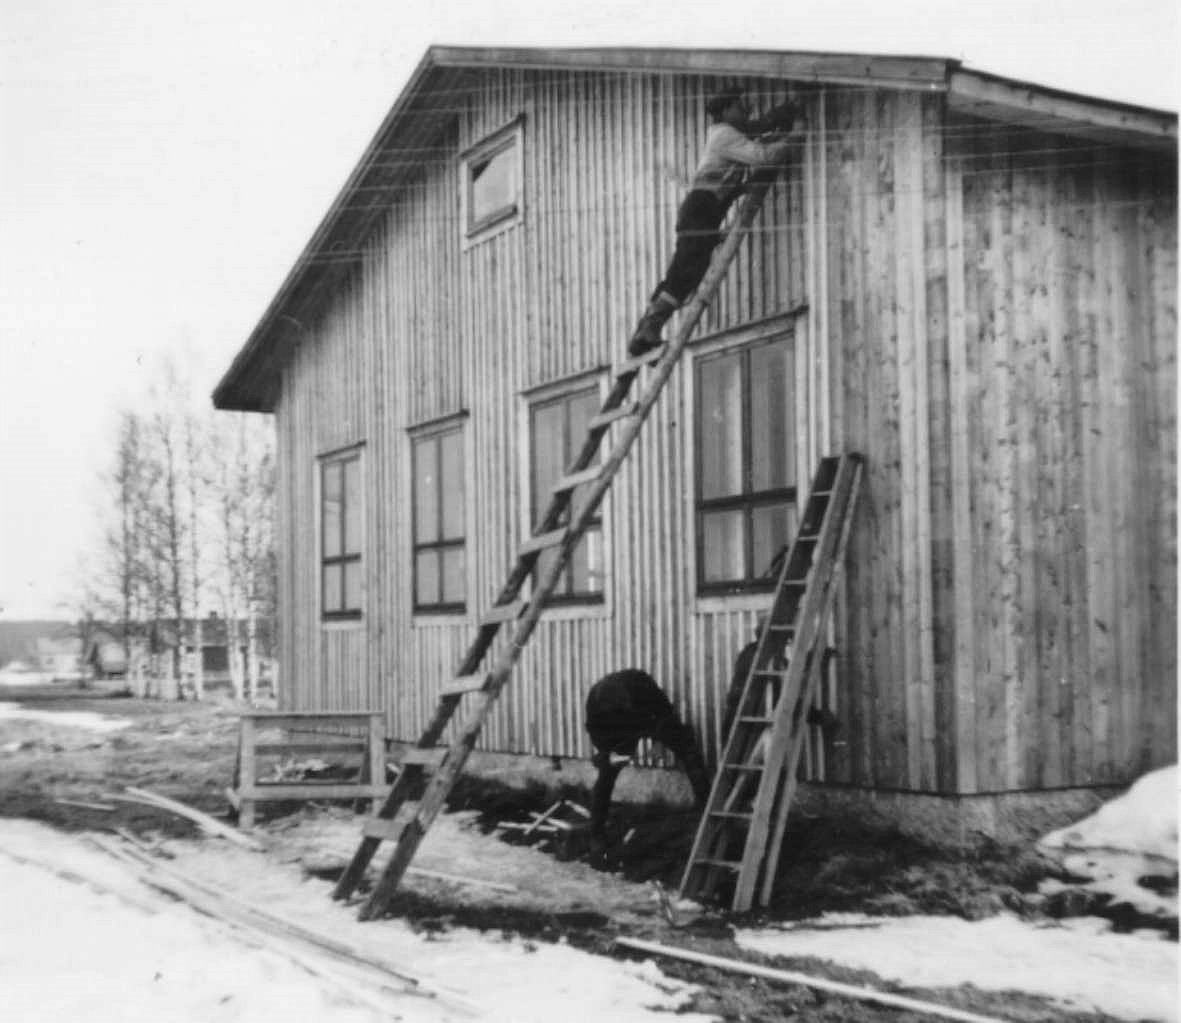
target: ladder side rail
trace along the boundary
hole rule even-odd
[[[705,846],[712,840],[710,814],[718,808],[726,797],[722,791],[727,785],[725,764],[732,762],[732,757],[740,742],[742,708],[747,704],[754,678],[761,670],[765,670],[765,656],[767,640],[775,624],[786,624],[777,619],[776,613],[779,609],[779,599],[789,568],[795,563],[800,534],[798,530],[790,550],[781,564],[774,592],[775,597],[759,634],[758,642],[728,734],[712,784],[711,789],[681,882],[681,893],[687,895],[696,861],[706,852]],[[826,459],[822,459],[813,480],[805,506],[811,501],[825,472]],[[798,649],[793,636],[792,653],[796,657]]]
[[[757,214],[778,171],[752,185],[724,242],[715,256],[674,337],[659,360],[635,415],[626,423],[620,439],[571,524],[544,578],[533,594],[527,611],[517,621],[512,641],[482,691],[476,694],[477,702],[429,784],[418,811],[405,826],[375,888],[361,910],[361,919],[370,919],[382,912],[427,830],[444,803],[520,653],[543,612],[545,599],[553,591],[587,525],[676,365],[688,336],[695,328]],[[460,698],[458,694],[443,697],[428,733],[441,733]],[[525,558],[520,558],[508,581],[516,586],[509,599],[514,597],[533,566],[525,567]],[[593,452],[589,436],[583,450],[589,462]],[[623,374],[630,381],[639,371],[635,370]],[[418,746],[430,745],[425,733]],[[557,519],[556,502],[551,502],[552,515]],[[507,584],[498,604],[510,590]],[[553,526],[557,523],[543,521],[543,525]],[[473,671],[477,665],[464,664]]]
[[[797,770],[799,758],[803,748],[803,731],[805,727],[806,713],[798,721],[792,720],[791,746],[782,771],[779,776],[771,816],[775,823],[771,843],[760,864],[759,871],[759,882],[762,886],[759,906],[765,906],[769,900],[772,883],[778,860],[778,844],[782,838],[781,822],[785,825],[788,810],[793,802],[798,781]],[[809,659],[809,666],[801,692],[801,698],[806,705],[820,671],[820,665],[823,659],[818,648]],[[775,849],[776,856],[771,855],[771,848]]]
[[[770,900],[790,808],[797,782],[797,769],[802,743],[795,741],[786,766],[787,773],[784,781],[785,791],[776,813],[775,825],[764,862],[762,887],[759,903],[765,907]],[[832,574],[829,580],[820,622],[822,627],[830,621],[835,605],[839,582],[844,571],[848,545],[861,487],[863,468],[858,459],[854,465],[854,475],[835,556]],[[817,648],[812,654],[813,664],[802,694],[805,708],[810,704],[818,686],[824,660]],[[806,719],[806,708],[802,717]]]
[[[779,596],[783,592],[784,584],[789,568],[795,561],[797,550],[800,544],[799,531],[793,539],[792,545],[780,568],[774,591],[775,596],[758,637],[758,645],[744,684],[739,707],[743,707],[750,694],[750,686],[756,674],[765,669],[765,657],[767,640],[774,626],[788,624],[775,613],[780,610]],[[735,714],[723,751],[723,763],[735,744],[740,724],[740,714]],[[816,490],[816,481],[820,479],[824,469],[822,460],[821,467],[817,472],[813,481],[812,492]],[[812,499],[810,493],[804,504]],[[795,647],[793,636],[793,652]]]
[[[831,561],[843,523],[834,526],[834,510],[843,517],[851,482],[849,471],[839,471],[821,530],[813,563],[816,585],[808,585],[799,614],[796,642],[777,706],[772,734],[781,738],[772,742],[764,764],[763,780],[756,798],[741,869],[735,891],[733,908],[737,911],[750,909],[758,868],[768,841],[770,808],[787,753],[789,743],[781,739],[791,734],[791,723],[808,664],[806,651],[810,651],[820,631],[818,621],[825,587],[819,575],[831,575]],[[849,462],[842,462],[842,469],[848,469]]]

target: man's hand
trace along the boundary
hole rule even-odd
[[[749,127],[755,130],[758,134],[773,133],[791,133],[797,121],[803,120],[803,105],[796,101],[789,100],[773,108],[761,117],[749,123]]]

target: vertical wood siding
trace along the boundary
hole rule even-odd
[[[1123,782],[1176,756],[1175,289],[1161,288],[1176,259],[1176,191],[1169,160],[966,121],[946,121],[939,98],[852,91],[827,94],[824,127],[828,334],[834,386],[831,428],[868,458],[867,490],[851,544],[841,640],[846,744],[831,751],[826,778],[881,788],[970,792]]]
[[[840,743],[814,761],[814,773],[838,782],[913,790],[976,791],[1120,780],[1175,751],[1173,700],[1174,531],[1175,197],[1151,167],[1101,149],[1083,163],[1051,144],[949,124],[939,97],[839,88],[816,101],[820,117],[707,313],[704,332],[720,331],[813,302],[796,335],[803,489],[820,452],[857,449],[867,456],[867,485],[852,539],[838,627]],[[529,389],[614,362],[672,247],[674,212],[705,135],[704,98],[718,82],[702,76],[508,71],[445,79],[449,119],[364,245],[354,268],[299,333],[280,399],[284,699],[296,707],[386,706],[393,735],[415,738],[504,578],[526,529],[522,413]],[[705,611],[694,603],[689,367],[679,367],[603,505],[608,603],[599,613],[542,621],[481,740],[485,749],[585,757],[581,707],[586,688],[606,671],[629,664],[651,669],[713,749],[733,659],[754,629],[753,607]],[[414,619],[411,594],[410,427],[463,410],[468,449],[468,615]],[[316,458],[350,444],[364,445],[366,612],[360,627],[327,629],[317,621]],[[466,248],[461,243],[458,153],[523,116],[524,212],[518,224]],[[782,87],[749,82],[764,105],[783,97]]]
[[[965,739],[983,752],[976,764],[975,787],[985,790],[1122,782],[1175,756],[1176,649],[1175,437],[1176,291],[1159,289],[1160,276],[1176,272],[1176,191],[1168,161],[1128,152],[967,125],[973,151],[962,163],[962,210],[965,252],[966,378],[952,400],[968,403],[968,462],[956,484],[968,490],[976,534],[972,560],[956,584],[975,594],[973,672],[958,683],[974,687],[976,714],[959,724]]]

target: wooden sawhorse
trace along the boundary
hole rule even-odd
[[[232,786],[226,790],[226,796],[238,812],[239,828],[253,827],[255,803],[265,801],[313,799],[371,799],[373,813],[377,812],[391,788],[385,782],[385,714],[378,710],[338,712],[324,711],[274,711],[252,710],[241,713],[238,754]],[[259,758],[269,756],[322,754],[360,755],[359,777],[353,782],[308,780],[296,782],[265,782],[258,779]],[[321,729],[343,728],[351,732],[360,727],[364,730],[360,735],[337,735],[309,734]],[[260,732],[281,728],[285,733],[277,740],[260,738]]]

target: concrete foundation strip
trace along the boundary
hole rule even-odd
[[[1001,1018],[981,1015],[916,999],[820,978],[797,972],[766,967],[751,963],[704,954],[636,939],[617,938],[614,944],[637,951],[666,956],[764,979],[806,986],[850,998],[913,1011],[967,1023],[1009,1023]]]

